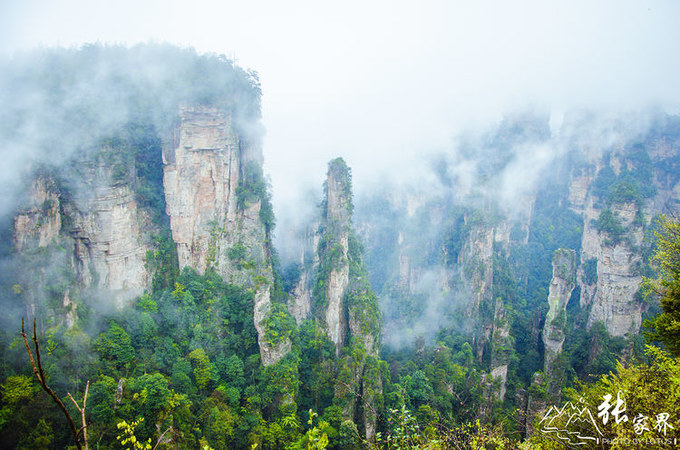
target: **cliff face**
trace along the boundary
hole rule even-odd
[[[165,197],[173,239],[176,243],[180,269],[188,265],[202,274],[210,266],[216,263],[216,237],[227,227],[234,228],[237,220],[236,189],[239,184],[241,169],[241,148],[238,138],[231,126],[230,117],[213,107],[180,107],[180,122],[174,132],[173,141],[164,147],[163,152]]]
[[[611,337],[626,337],[638,333],[647,307],[638,294],[642,276],[648,269],[644,255],[650,243],[649,229],[655,215],[680,207],[677,120],[663,119],[638,134],[608,123],[607,139],[583,139],[584,129],[592,127],[592,115],[566,117],[560,129],[539,124],[540,133],[524,139],[521,126],[492,133],[435,163],[436,182],[425,186],[389,186],[367,199],[359,199],[358,221],[365,243],[374,287],[380,292],[384,321],[384,343],[394,348],[413,345],[418,337],[436,341],[447,335],[471,342],[479,367],[501,383],[495,395],[502,398],[508,374],[521,377],[525,386],[530,386],[535,372],[545,369],[545,385],[554,392],[553,371],[563,347],[588,353],[580,336],[598,332],[600,322]],[[527,165],[535,147],[550,152],[551,162],[539,169]],[[573,314],[566,316],[566,306],[572,293],[575,298]],[[582,374],[589,373],[575,361],[563,360]],[[563,256],[551,262],[556,249],[566,249]],[[566,334],[568,329],[576,330],[573,341]],[[609,352],[607,344],[595,352]],[[564,276],[556,268],[567,266]],[[539,175],[529,181],[532,170]]]
[[[584,228],[581,239],[580,260],[578,271],[578,285],[581,291],[580,306],[589,310],[587,324],[589,328],[599,321],[612,336],[628,336],[639,332],[645,307],[637,296],[642,278],[642,271],[645,264],[641,250],[649,243],[645,239],[645,231],[655,216],[673,208],[673,193],[677,186],[677,180],[670,178],[667,172],[668,168],[658,162],[669,156],[661,152],[655,152],[653,144],[648,144],[643,155],[649,159],[633,158],[620,149],[593,162],[579,174],[572,178],[570,185],[571,208],[583,215]],[[645,179],[638,182],[646,192],[644,196],[629,190],[631,174],[644,172]],[[613,190],[602,192],[601,179],[613,178]]]
[[[335,343],[338,353],[344,345],[347,331],[347,324],[343,301],[349,284],[349,266],[348,251],[351,214],[351,188],[349,184],[348,172],[338,164],[332,164],[329,168],[326,184],[326,204],[325,225],[326,229],[322,239],[325,239],[326,251],[332,253],[327,257],[334,259],[330,264],[325,293],[327,305],[325,313],[325,319],[330,339]]]
[[[45,176],[38,176],[29,190],[29,201],[22,210],[18,212],[14,219],[14,247],[18,252],[34,247],[46,247],[58,238],[62,225],[60,211],[60,196],[53,180]]]
[[[494,396],[501,401],[505,399],[508,374],[508,368],[512,353],[513,340],[510,334],[510,327],[505,306],[499,298],[495,305],[495,312],[493,318],[493,325],[490,343],[492,350],[490,369],[492,378],[500,381],[498,390],[494,392]]]
[[[110,167],[97,159],[81,161],[79,170],[70,183],[86,187],[64,197],[62,188],[48,175],[38,175],[29,192],[28,208],[23,209],[14,218],[14,243],[18,254],[26,256],[41,251],[59,258],[70,266],[76,282],[63,292],[64,306],[70,308],[71,300],[67,297],[76,289],[94,289],[111,296],[120,304],[143,293],[149,286],[150,276],[145,266],[145,259],[149,246],[148,233],[154,229],[146,213],[138,207],[134,194],[129,186],[114,180]]]
[[[296,285],[293,289],[288,309],[298,322],[313,318],[334,345],[339,362],[338,377],[339,381],[335,388],[335,397],[342,410],[344,417],[363,424],[366,438],[370,441],[374,441],[377,423],[376,406],[382,394],[382,375],[378,368],[377,356],[380,346],[380,317],[377,298],[371,288],[363,264],[362,250],[351,229],[352,210],[351,173],[343,159],[339,158],[329,162],[321,220],[316,233],[307,236],[307,243],[314,248],[313,255],[303,259],[304,268]]]
[[[544,357],[544,372],[550,377],[553,372],[553,367],[556,359],[561,353],[565,338],[565,330],[567,321],[566,314],[566,307],[576,284],[576,254],[574,250],[568,249],[557,249],[554,254],[552,263],[553,267],[553,273],[549,288],[548,302],[549,309],[545,319],[545,324],[543,329]]]
[[[527,240],[528,219],[524,218],[517,221],[496,220],[470,208],[455,207],[445,200],[429,198],[426,193],[409,191],[392,193],[388,197],[388,210],[383,203],[370,207],[361,226],[373,263],[382,263],[387,270],[382,286],[381,299],[384,317],[383,339],[391,348],[411,345],[419,338],[434,339],[440,326],[465,332],[470,339],[478,363],[490,373],[488,392],[491,399],[504,399],[509,365],[512,358],[513,340],[505,298],[494,296],[495,254],[503,248]],[[370,217],[377,208],[387,209],[389,219],[379,226],[373,225]],[[394,239],[385,243],[385,236],[390,236]],[[516,215],[523,217],[524,210]],[[497,388],[490,387],[497,381]],[[400,315],[404,311],[408,311],[408,315]],[[516,227],[520,232],[511,232]]]
[[[268,365],[279,361],[291,348],[291,343],[287,338],[275,345],[266,340],[266,320],[271,307],[270,288],[273,281],[272,263],[270,259],[269,232],[262,218],[264,183],[261,174],[261,149],[241,139],[234,128],[230,116],[216,108],[203,106],[182,106],[179,112],[179,122],[175,128],[173,141],[164,147],[163,152],[165,198],[173,240],[176,244],[180,268],[190,267],[202,274],[211,267],[228,282],[252,288],[255,294],[254,319],[263,364]]]
[[[145,267],[146,254],[149,249],[149,233],[154,229],[146,213],[139,209],[130,185],[114,182],[110,168],[97,164],[84,168],[84,182],[91,190],[79,190],[73,201],[63,205],[65,215],[71,219],[72,225],[68,231],[74,246],[74,261],[79,281],[86,287],[94,285],[100,288],[119,294],[121,300],[129,299],[140,295],[149,287],[150,276]]]
[[[48,253],[48,247],[55,247],[65,241],[70,244],[62,235],[61,206],[61,197],[58,187],[52,178],[46,175],[38,175],[28,189],[25,206],[14,216],[13,231],[13,244],[18,256],[15,260],[15,269],[18,269],[15,278],[23,298],[25,313],[28,317],[36,316],[36,306],[42,303],[44,287],[52,285],[57,281],[50,271],[50,263],[56,262],[73,270],[73,253],[65,249],[63,251]],[[76,320],[76,309],[71,300],[72,291],[67,288],[51,293],[49,300],[63,307],[63,320],[69,328]],[[31,267],[31,270],[22,270],[22,266]]]
[[[288,308],[290,313],[298,325],[301,325],[302,321],[310,317],[312,309],[312,285],[314,281],[314,275],[318,269],[319,265],[319,257],[317,252],[312,249],[318,249],[320,236],[316,233],[319,223],[314,226],[309,227],[306,233],[304,241],[304,249],[301,253],[299,263],[302,268],[300,278],[294,286],[292,292],[292,298]]]
[[[488,308],[493,302],[492,294],[494,229],[486,226],[475,226],[471,230],[458,260],[459,264],[462,268],[464,284],[472,295],[473,300],[467,312],[477,325],[478,330],[476,334],[476,350],[478,362],[483,360],[485,349],[491,340],[493,329],[493,317],[487,317],[483,321],[479,316],[481,307],[485,306]]]
[[[587,208],[585,212],[585,227],[583,235],[581,259],[583,264],[596,259],[597,279],[595,284],[588,284],[582,276],[582,305],[590,305],[590,312],[588,320],[588,327],[601,321],[612,336],[622,336],[639,331],[642,321],[643,306],[635,297],[642,280],[640,269],[643,257],[637,249],[641,245],[644,234],[642,223],[633,224],[639,208],[632,204],[623,204],[612,207],[612,213],[621,220],[623,227],[629,230],[629,240],[620,242],[612,242],[606,232],[598,232],[595,225],[595,214],[602,213],[594,208]]]
[[[500,382],[498,389],[493,391],[493,395],[501,401],[505,398],[508,369],[512,346],[512,339],[510,335],[510,329],[503,298],[494,298],[493,291],[494,267],[494,244],[496,240],[505,238],[508,233],[500,233],[496,235],[498,229],[503,230],[509,228],[508,224],[502,223],[497,227],[479,224],[472,227],[459,258],[458,263],[463,269],[462,281],[468,292],[472,293],[473,300],[466,312],[475,326],[474,339],[477,359],[480,364],[488,364],[491,378]]]
[[[262,157],[260,148],[242,139],[232,123],[230,115],[215,107],[199,106],[182,106],[179,110],[179,119],[162,149],[162,190],[172,238],[176,246],[179,268],[190,267],[202,274],[208,269],[215,270],[225,281],[254,291],[254,319],[263,364],[268,365],[280,360],[292,347],[288,338],[274,342],[266,338],[268,316],[271,309],[270,289],[273,282],[270,241],[265,208],[269,207],[265,184],[261,172]],[[77,290],[94,289],[114,298],[120,304],[149,290],[153,274],[146,258],[153,249],[152,236],[158,232],[159,222],[152,221],[149,207],[141,208],[138,203],[140,183],[138,163],[132,149],[123,145],[104,147],[90,155],[81,154],[61,185],[48,175],[38,176],[32,187],[27,204],[14,218],[14,247],[20,255],[29,255],[42,247],[68,261],[75,278],[69,288],[60,291],[64,304],[71,305],[71,298]]]
[[[306,266],[293,290],[293,297],[289,309],[299,323],[313,313],[322,322],[328,336],[335,345],[337,354],[345,347],[348,331],[346,298],[350,282],[349,242],[351,225],[351,183],[349,171],[344,162],[339,159],[331,162],[325,183],[325,197],[321,220],[317,232],[307,236],[307,245],[314,248],[312,261],[302,261]]]

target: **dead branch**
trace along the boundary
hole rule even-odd
[[[42,365],[36,329],[36,322],[35,317],[33,323],[33,335],[32,339],[34,344],[35,354],[35,358],[29,345],[27,336],[24,327],[24,320],[22,317],[22,325],[21,334],[23,338],[28,356],[32,365],[34,374],[43,390],[49,394],[62,411],[66,417],[72,434],[78,449],[82,450],[82,446],[80,442],[79,435],[80,431],[84,431],[85,450],[88,450],[86,436],[85,409],[87,394],[89,386],[89,380],[88,382],[83,400],[82,410],[72,397],[70,393],[68,395],[82,414],[83,428],[79,431],[77,430],[74,422],[70,414],[61,400],[51,388],[47,385],[46,378]]]
[[[172,428],[174,427],[170,426],[160,435],[155,445],[152,450],[156,450],[156,449],[160,443],[161,444],[163,437],[167,432],[172,430]]]
[[[86,384],[85,391],[83,397],[82,407],[78,404],[70,393],[66,393],[75,406],[80,413],[81,417],[82,427],[78,431],[79,435],[82,432],[85,450],[88,450],[89,448],[87,436],[87,425],[85,416],[86,404],[89,388],[89,379]]]

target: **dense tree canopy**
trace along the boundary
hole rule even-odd
[[[658,221],[659,227],[656,233],[656,250],[654,254],[653,261],[658,268],[659,275],[657,279],[648,281],[648,286],[660,294],[660,305],[663,312],[648,323],[654,330],[648,335],[653,339],[663,343],[666,349],[676,356],[680,356],[680,222],[677,217],[662,216]]]

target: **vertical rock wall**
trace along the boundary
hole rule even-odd
[[[494,232],[493,228],[481,227],[476,227],[471,230],[458,259],[458,264],[462,267],[463,279],[468,291],[472,297],[471,307],[466,311],[472,318],[479,319],[480,307],[484,304],[490,304],[492,300],[493,262],[493,252]],[[485,321],[475,319],[477,331],[475,335],[475,350],[478,361],[482,361],[486,347],[490,343],[493,331],[493,317],[487,317]]]
[[[588,323],[589,327],[598,322],[602,322],[612,336],[623,336],[639,332],[642,321],[643,304],[635,298],[642,279],[640,271],[642,256],[638,250],[644,235],[643,224],[635,225],[634,221],[639,209],[633,204],[613,205],[611,211],[620,219],[622,224],[628,231],[628,239],[618,242],[612,242],[605,232],[598,232],[593,223],[594,215],[599,212],[593,209],[586,211],[586,223],[583,235],[581,257],[584,262],[595,257],[597,261],[597,281],[595,287],[589,286],[582,290],[582,302],[591,305]]]
[[[291,343],[287,338],[273,346],[266,338],[266,320],[271,307],[270,287],[273,282],[268,233],[260,215],[261,199],[249,198],[247,175],[249,164],[260,164],[254,169],[261,171],[261,149],[243,141],[234,127],[230,116],[217,108],[205,106],[181,106],[178,121],[172,140],[163,147],[164,181],[165,197],[173,239],[177,248],[180,269],[189,266],[201,274],[211,267],[228,282],[252,288],[254,292],[254,323],[257,330],[262,362],[267,365],[277,362],[291,349]]]
[[[366,439],[370,442],[374,441],[377,427],[377,405],[382,395],[382,379],[377,358],[380,344],[380,317],[377,298],[370,287],[364,267],[360,248],[351,231],[352,199],[350,170],[342,159],[338,158],[330,162],[325,185],[324,208],[317,234],[307,236],[307,243],[315,249],[313,257],[302,257],[305,267],[297,284],[294,288],[289,310],[298,323],[308,317],[310,311],[315,319],[335,346],[338,363],[338,382],[335,387],[335,402],[340,406],[344,417],[358,423],[363,422]]]
[[[495,306],[495,311],[493,319],[493,331],[491,337],[492,354],[490,367],[492,379],[498,379],[500,382],[499,388],[495,393],[496,398],[503,402],[505,397],[509,363],[511,358],[514,341],[510,335],[510,324],[508,320],[505,306],[501,299],[496,299]],[[480,317],[480,321],[485,319]]]
[[[352,205],[351,201],[351,182],[349,170],[341,159],[331,161],[324,186],[325,190],[324,210],[316,233],[308,233],[305,244],[313,250],[302,255],[303,268],[300,278],[293,290],[293,297],[288,309],[299,324],[313,313],[325,329],[328,336],[335,345],[337,355],[345,347],[348,330],[348,324],[345,300],[350,284],[349,238],[350,234]],[[308,253],[314,256],[306,256]]]
[[[347,322],[343,302],[349,283],[349,270],[348,249],[351,215],[351,187],[347,178],[348,174],[339,165],[330,163],[326,184],[326,194],[325,237],[327,246],[326,251],[331,253],[332,260],[330,270],[325,288],[326,305],[325,318],[329,338],[335,343],[337,353],[344,346],[347,330]]]
[[[314,274],[318,270],[319,264],[319,257],[315,249],[317,249],[319,244],[319,236],[315,231],[318,227],[318,222],[316,226],[310,227],[306,234],[304,248],[300,256],[299,263],[302,267],[299,279],[293,288],[292,293],[292,300],[289,305],[289,311],[298,325],[310,317],[312,309],[312,285],[314,281]]]
[[[173,239],[176,243],[180,269],[186,266],[193,268],[203,274],[209,265],[214,264],[216,240],[223,230],[234,228],[237,220],[237,208],[236,189],[239,183],[241,168],[241,150],[239,140],[231,125],[230,116],[214,108],[201,106],[191,107],[180,107],[179,115],[180,122],[174,133],[173,141],[163,147],[164,182],[166,209],[169,216]]]
[[[566,312],[566,307],[576,283],[576,254],[574,250],[568,249],[559,249],[554,252],[552,263],[553,273],[549,288],[548,302],[549,308],[545,321],[543,331],[544,355],[544,372],[550,379],[554,371],[554,364],[561,351],[566,337],[565,330],[567,321]]]
[[[60,211],[60,196],[53,180],[46,176],[38,176],[31,187],[28,202],[16,215],[14,221],[14,249],[20,252],[33,247],[46,247],[58,238],[62,227]]]
[[[28,195],[28,208],[23,209],[14,217],[14,244],[19,255],[28,254],[39,249],[45,249],[45,259],[42,264],[50,264],[51,258],[56,258],[61,262],[51,261],[57,264],[70,263],[78,285],[70,286],[71,292],[77,288],[90,288],[99,290],[111,296],[119,305],[132,298],[141,295],[150,284],[150,276],[145,266],[146,253],[150,249],[147,234],[152,227],[146,213],[139,208],[130,185],[117,182],[113,179],[111,168],[105,163],[88,160],[79,161],[79,171],[71,182],[75,187],[66,198],[61,194],[56,182],[47,175],[38,175]],[[64,293],[64,306],[72,307],[68,288]],[[68,263],[56,254],[68,253]],[[63,222],[62,215],[68,219],[68,224]]]
[[[112,177],[111,169],[105,164],[96,164],[85,168],[85,183],[92,190],[80,189],[75,192],[74,201],[64,204],[64,211],[73,223],[68,233],[73,240],[74,250],[74,261],[79,281],[85,286],[94,286],[113,292],[119,299],[128,299],[141,295],[150,284],[150,277],[145,266],[146,253],[149,249],[148,234],[153,227],[148,217],[138,206],[133,192],[129,184],[116,183]]]
[[[580,302],[582,307],[590,310],[587,324],[590,328],[595,322],[602,322],[609,333],[614,336],[623,336],[639,332],[642,321],[643,305],[635,298],[642,280],[640,269],[643,263],[640,247],[643,243],[645,225],[650,218],[640,221],[638,217],[645,217],[639,205],[634,202],[612,204],[608,209],[626,231],[624,239],[614,239],[605,231],[598,230],[597,222],[606,205],[593,192],[592,182],[595,178],[591,170],[586,170],[581,175],[576,177],[570,185],[570,199],[574,202],[571,208],[583,215],[584,225],[581,242],[580,263],[578,269],[578,282],[581,292]],[[598,171],[604,167],[600,161],[592,169]]]

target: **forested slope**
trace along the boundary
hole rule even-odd
[[[371,189],[354,189],[351,169],[342,157],[329,162],[317,215],[305,228],[300,261],[280,261],[274,242],[276,220],[263,165],[259,78],[223,57],[158,44],[126,48],[93,45],[71,50],[39,50],[3,63],[0,148],[8,157],[2,179],[0,298],[2,302],[0,444],[3,448],[64,448],[75,443],[60,407],[39,387],[20,332],[23,316],[30,349],[33,319],[47,381],[78,423],[81,416],[66,393],[81,402],[89,381],[85,418],[89,447],[120,448],[125,435],[159,448],[466,448],[472,445],[553,445],[538,421],[554,406],[584,395],[596,413],[603,394],[624,392],[630,409],[650,417],[669,412],[668,423],[680,429],[671,401],[677,386],[677,361],[656,348],[644,352],[643,320],[665,310],[651,339],[675,352],[674,283],[677,266],[663,266],[663,249],[673,248],[672,220],[663,223],[661,245],[654,245],[659,215],[676,211],[680,201],[680,119],[655,110],[604,118],[592,112],[573,111],[557,122],[546,113],[511,114],[481,135],[465,137],[449,152],[434,156],[418,185],[383,183]],[[635,386],[668,395],[649,396],[662,411],[655,411]],[[598,437],[626,436],[628,428],[610,427]]]

